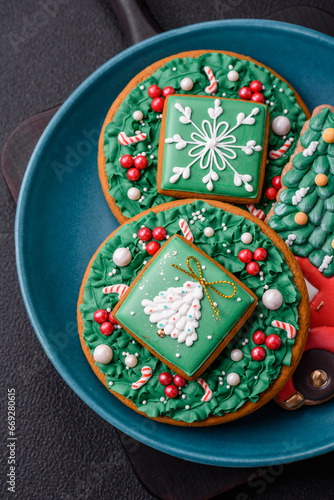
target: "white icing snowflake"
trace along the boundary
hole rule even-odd
[[[236,145],[237,138],[231,133],[242,125],[253,125],[255,122],[255,117],[259,112],[259,108],[255,107],[248,116],[241,112],[236,116],[236,124],[232,128],[227,121],[220,121],[217,124],[217,119],[223,114],[223,110],[220,99],[215,99],[214,106],[208,109],[208,113],[211,120],[203,120],[200,128],[191,120],[192,110],[188,105],[184,108],[180,103],[176,103],[175,107],[182,115],[179,119],[182,124],[190,124],[197,130],[191,133],[191,141],[185,140],[177,133],[170,138],[166,138],[165,143],[176,143],[176,149],[181,150],[190,145],[194,145],[187,154],[191,158],[195,158],[185,167],[173,167],[174,174],[170,179],[170,183],[176,183],[181,176],[185,179],[190,178],[190,169],[196,162],[200,162],[200,168],[204,170],[209,168],[209,172],[201,179],[209,191],[213,191],[213,182],[220,180],[218,174],[214,169],[215,166],[219,171],[225,170],[228,166],[234,173],[234,186],[242,186],[243,183],[247,192],[253,192],[254,188],[249,184],[252,180],[251,174],[241,174],[232,166],[231,162],[237,158],[237,154],[236,150],[239,149],[247,155],[252,155],[254,151],[259,152],[262,150],[262,146],[256,144],[256,140],[251,140],[247,141],[246,145]]]

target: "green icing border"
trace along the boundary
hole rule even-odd
[[[311,263],[318,268],[322,265],[326,256],[333,259],[322,272],[325,277],[332,277],[334,273],[334,251],[332,244],[334,237],[334,144],[328,144],[322,138],[322,134],[325,129],[334,127],[334,114],[329,108],[325,108],[309,120],[309,129],[304,132],[300,139],[301,144],[306,150],[314,140],[318,143],[317,148],[313,154],[306,156],[301,152],[296,155],[292,161],[293,168],[284,175],[283,183],[286,188],[280,194],[280,202],[275,205],[274,214],[269,220],[269,225],[285,240],[294,254],[301,257],[308,257]],[[298,225],[294,219],[296,212],[303,212],[308,214],[308,223],[303,226]],[[315,176],[320,173],[328,176],[328,184],[322,187],[315,184]],[[295,206],[292,201],[297,190],[307,189],[307,192]]]
[[[96,364],[105,375],[108,383],[112,383],[110,389],[132,401],[139,409],[150,417],[168,416],[175,420],[181,420],[189,423],[202,420],[211,415],[219,416],[235,411],[248,401],[256,402],[259,396],[277,377],[283,365],[290,365],[293,340],[287,339],[285,332],[271,326],[271,322],[276,319],[292,323],[298,330],[298,315],[297,306],[300,300],[300,294],[293,282],[293,276],[280,251],[260,230],[258,226],[247,219],[211,206],[204,202],[198,201],[192,205],[184,204],[155,214],[151,212],[142,218],[120,227],[115,236],[107,241],[94,260],[86,283],[81,310],[84,322],[84,339],[92,354],[97,345],[105,343],[111,346],[114,353],[113,360],[107,365]],[[213,391],[213,398],[208,402],[200,401],[205,392],[196,381],[188,383],[182,391],[187,398],[165,399],[163,387],[157,378],[162,371],[170,371],[167,367],[121,329],[116,329],[110,337],[103,336],[93,318],[94,311],[99,308],[113,308],[118,300],[116,294],[103,295],[102,287],[118,283],[129,284],[151,257],[139,244],[138,237],[134,237],[143,224],[152,229],[157,226],[165,227],[169,235],[181,234],[178,221],[181,217],[190,221],[197,210],[206,221],[197,220],[191,226],[195,244],[234,274],[258,296],[259,305],[231,342],[202,376]],[[253,242],[246,246],[253,251],[261,245],[269,252],[266,261],[260,263],[264,278],[249,275],[237,257],[239,250],[246,247],[239,239],[244,231],[252,232]],[[258,329],[280,335],[283,343],[278,351],[270,351],[265,347],[267,355],[263,362],[252,361],[250,354],[255,345],[251,339],[251,334]],[[261,301],[265,285],[278,289],[283,293],[284,303],[278,311],[268,310]],[[134,257],[127,267],[117,268],[112,261],[113,252],[119,247],[128,247]],[[130,385],[141,377],[141,367],[147,365],[153,369],[153,376],[141,389],[133,390]],[[139,354],[139,362],[135,368],[126,370],[123,353]],[[227,389],[226,376],[231,370],[241,376],[241,382],[238,386]],[[229,358],[233,348],[242,349],[244,356],[240,362],[234,362]],[[203,229],[208,226],[214,227],[215,233],[210,239],[204,236]],[[117,270],[116,274],[108,275],[113,269]],[[162,396],[167,402],[161,402]]]
[[[195,85],[190,93],[194,95],[208,95],[204,89],[209,83],[203,68],[209,66],[219,82],[217,96],[238,99],[238,91],[241,87],[249,85],[252,80],[260,80],[265,87],[263,94],[269,103],[270,124],[278,115],[284,115],[284,109],[288,110],[287,116],[291,122],[291,130],[287,137],[296,139],[283,157],[272,161],[268,156],[263,192],[270,186],[272,177],[281,174],[282,167],[286,164],[293,151],[306,117],[304,112],[296,101],[294,93],[286,83],[278,78],[267,69],[250,61],[219,53],[206,53],[196,58],[185,57],[173,59],[157,70],[153,75],[136,86],[127,96],[121,104],[112,121],[106,126],[104,134],[104,151],[106,159],[106,170],[109,186],[109,193],[125,217],[132,217],[147,209],[173,200],[174,198],[158,194],[156,183],[156,172],[160,126],[160,115],[150,108],[151,99],[146,92],[150,85],[156,84],[163,88],[170,85],[180,94],[187,93],[180,88],[180,81],[185,77],[191,77]],[[119,159],[124,154],[136,155],[143,152],[147,152],[148,167],[143,171],[140,180],[131,183],[127,178],[126,169],[120,166]],[[120,146],[117,137],[122,130],[129,136],[134,135],[137,129],[148,134],[148,140],[129,146]],[[278,150],[286,140],[275,134],[270,127],[268,153],[273,149]],[[129,200],[126,193],[130,187],[138,187],[143,195],[138,201]],[[230,66],[240,74],[238,82],[230,82],[227,78]],[[131,115],[137,110],[143,111],[145,125],[141,126]],[[257,206],[267,212],[272,207],[264,195]],[[153,147],[147,150],[147,144]]]

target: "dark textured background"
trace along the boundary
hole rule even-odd
[[[6,492],[4,477],[7,472],[2,458],[8,454],[4,445],[1,449],[1,498],[40,499],[153,499],[137,479],[127,459],[115,430],[81,401],[62,380],[49,361],[39,343],[28,320],[20,294],[16,273],[14,255],[14,229],[15,204],[4,181],[0,175],[1,251],[1,283],[0,288],[1,310],[1,437],[6,436],[4,406],[8,387],[15,387],[17,398],[18,467],[16,496]],[[107,0],[29,0],[0,0],[0,34],[1,38],[0,65],[1,88],[0,97],[0,150],[13,128],[27,117],[63,102],[82,81],[103,63],[126,47],[127,43]],[[246,1],[238,0],[223,1],[199,0],[148,0],[148,5],[164,30],[208,20],[244,17],[262,18],[291,5],[312,5],[334,13],[334,1],[287,0],[278,2],[261,0]],[[248,498],[274,499],[319,499],[334,498],[333,475],[334,453],[311,460],[282,467],[276,477],[271,471],[261,483],[253,483],[223,497],[244,500]],[[44,27],[36,27],[43,2],[51,5],[53,11]]]

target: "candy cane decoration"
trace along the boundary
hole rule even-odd
[[[288,139],[287,139],[283,145],[283,146],[280,147],[279,150],[271,150],[269,153],[269,158],[273,160],[277,159],[283,156],[290,147],[294,140],[294,138],[292,137]]]
[[[118,134],[118,141],[120,144],[125,146],[137,143],[141,141],[143,141],[147,138],[147,134],[145,133],[140,133],[136,135],[128,137],[125,132],[122,132]]]
[[[257,209],[254,205],[246,205],[250,213],[261,220],[264,220],[265,216],[265,214],[261,209]]]
[[[291,339],[295,338],[296,334],[296,328],[292,325],[288,323],[279,321],[277,320],[273,320],[271,324],[272,326],[283,329],[284,330],[287,332],[287,336],[290,340]]]
[[[203,401],[207,402],[211,400],[213,396],[213,393],[208,384],[202,378],[198,378],[197,381],[203,388],[205,392],[204,396],[201,399],[201,401]]]
[[[192,242],[194,241],[194,237],[190,229],[188,224],[185,219],[181,218],[179,221],[179,226],[182,232],[184,237],[189,241]]]
[[[121,284],[118,284],[109,286],[103,288],[103,293],[106,294],[113,293],[117,293],[119,299],[122,297],[129,287],[127,285]]]
[[[142,375],[140,379],[132,384],[132,389],[136,390],[140,388],[145,384],[147,383],[150,378],[151,378],[153,373],[152,369],[148,366],[144,366],[141,370]]]
[[[216,80],[212,71],[210,67],[206,66],[205,65],[204,70],[210,82],[210,85],[205,88],[205,92],[209,94],[212,94],[216,92],[217,88],[217,80]]]

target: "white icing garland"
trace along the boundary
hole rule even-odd
[[[310,188],[308,187],[304,188],[302,188],[296,191],[295,195],[292,198],[292,203],[294,206],[298,204],[307,193],[308,192]]]
[[[324,259],[323,259],[322,263],[318,269],[321,273],[329,267],[329,265],[333,259],[333,256],[325,255]]]
[[[157,323],[157,328],[164,329],[165,335],[171,335],[171,337],[181,343],[185,342],[187,346],[192,346],[197,337],[196,329],[198,326],[198,321],[201,316],[200,307],[200,301],[203,297],[203,287],[198,282],[186,281],[182,287],[175,288],[171,287],[164,291],[159,292],[159,295],[155,297],[153,301],[145,299],[141,303],[144,308],[145,314],[150,315],[150,323]]]
[[[316,150],[318,145],[318,141],[312,141],[308,147],[303,151],[303,156],[306,157],[312,156]]]
[[[286,240],[285,241],[286,245],[289,247],[291,246],[296,239],[297,236],[294,234],[289,234]]]
[[[236,149],[240,149],[247,155],[252,155],[254,151],[259,152],[263,149],[260,145],[256,145],[256,141],[252,140],[247,141],[246,145],[236,145],[237,140],[235,136],[230,133],[242,125],[254,125],[255,121],[255,117],[259,112],[259,108],[255,107],[247,117],[243,112],[238,114],[236,120],[237,122],[235,126],[230,128],[230,124],[225,121],[216,122],[219,116],[223,114],[223,110],[220,99],[214,100],[214,107],[208,109],[208,113],[212,123],[208,120],[203,120],[200,128],[191,120],[192,110],[189,106],[184,107],[179,103],[175,103],[175,107],[182,115],[179,119],[182,124],[190,124],[197,130],[191,133],[191,141],[184,140],[178,133],[169,138],[164,141],[168,144],[175,143],[176,150],[182,150],[188,145],[194,145],[187,154],[191,158],[195,158],[185,167],[173,167],[174,174],[170,179],[170,183],[176,183],[181,176],[185,179],[190,178],[190,169],[198,160],[200,163],[200,168],[204,170],[209,169],[209,173],[201,179],[209,191],[213,191],[213,182],[218,181],[219,177],[216,171],[214,171],[214,166],[220,171],[224,171],[227,165],[234,173],[234,185],[240,187],[243,183],[247,192],[253,192],[254,188],[248,183],[252,181],[252,176],[248,174],[239,174],[236,169],[232,166],[229,160],[235,160],[237,157]],[[224,129],[220,132],[221,126]]]

